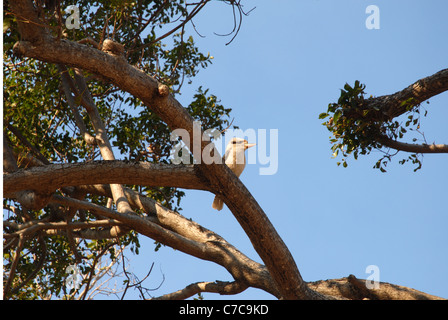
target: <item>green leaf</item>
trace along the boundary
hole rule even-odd
[[[339,119],[340,115],[341,117],[342,112],[339,110],[338,110],[334,113],[333,118],[333,123],[337,123]]]
[[[319,114],[319,119],[323,119],[329,116],[329,114],[324,112],[324,113]]]

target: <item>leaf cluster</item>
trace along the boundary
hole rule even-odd
[[[402,102],[400,106],[405,106],[407,111],[407,119],[404,124],[398,120],[388,119],[381,109],[377,106],[370,104],[373,97],[365,99],[365,85],[356,80],[353,87],[348,84],[345,84],[336,103],[330,103],[326,112],[320,114],[319,119],[329,119],[322,124],[333,134],[330,138],[331,147],[333,158],[341,154],[343,158],[336,164],[348,167],[347,158],[351,155],[357,160],[359,155],[368,155],[373,150],[378,150],[384,153],[384,156],[375,163],[374,168],[378,169],[382,172],[386,172],[385,168],[390,160],[396,154],[391,154],[387,151],[382,150],[383,146],[381,142],[382,137],[387,137],[391,139],[396,140],[403,137],[408,130],[418,131],[420,124],[420,106],[411,99]],[[398,163],[403,164],[409,161],[417,165],[416,170],[421,167],[421,163],[417,154],[413,154],[407,159],[402,160]]]

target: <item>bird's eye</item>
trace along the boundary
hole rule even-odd
[[[232,141],[232,144],[236,144],[238,142],[236,141]]]

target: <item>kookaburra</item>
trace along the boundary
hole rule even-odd
[[[250,144],[244,139],[235,137],[230,141],[226,147],[225,154],[223,158],[224,162],[235,174],[238,178],[244,170],[246,164],[245,155],[245,150],[251,147],[255,146],[255,144]],[[223,200],[217,195],[214,199],[212,206],[212,208],[220,211],[223,207]]]

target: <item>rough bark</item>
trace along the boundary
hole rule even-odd
[[[61,187],[82,185],[87,184],[125,184],[153,186],[167,186],[178,187],[188,189],[211,190],[206,180],[201,179],[197,166],[193,165],[175,165],[155,164],[140,162],[133,162],[116,160],[114,161],[95,161],[86,163],[64,164],[53,164],[45,166],[34,167],[29,169],[20,169],[13,173],[5,173],[3,179],[5,196],[9,196],[21,190],[38,190],[44,193],[52,192]]]
[[[365,280],[356,278],[354,275],[349,275],[348,277],[337,279],[322,280],[308,283],[309,287],[324,294],[325,294],[343,299],[358,300],[445,300],[442,298],[432,295],[410,288],[387,283],[385,282],[379,282],[377,289],[367,289]]]
[[[386,119],[390,120],[408,111],[409,103],[413,105],[417,105],[427,100],[432,97],[448,90],[448,69],[444,69],[430,76],[421,79],[410,85],[406,88],[393,94],[370,98],[365,100],[365,109],[377,110],[376,114],[375,112],[370,113],[377,115],[378,120]]]

